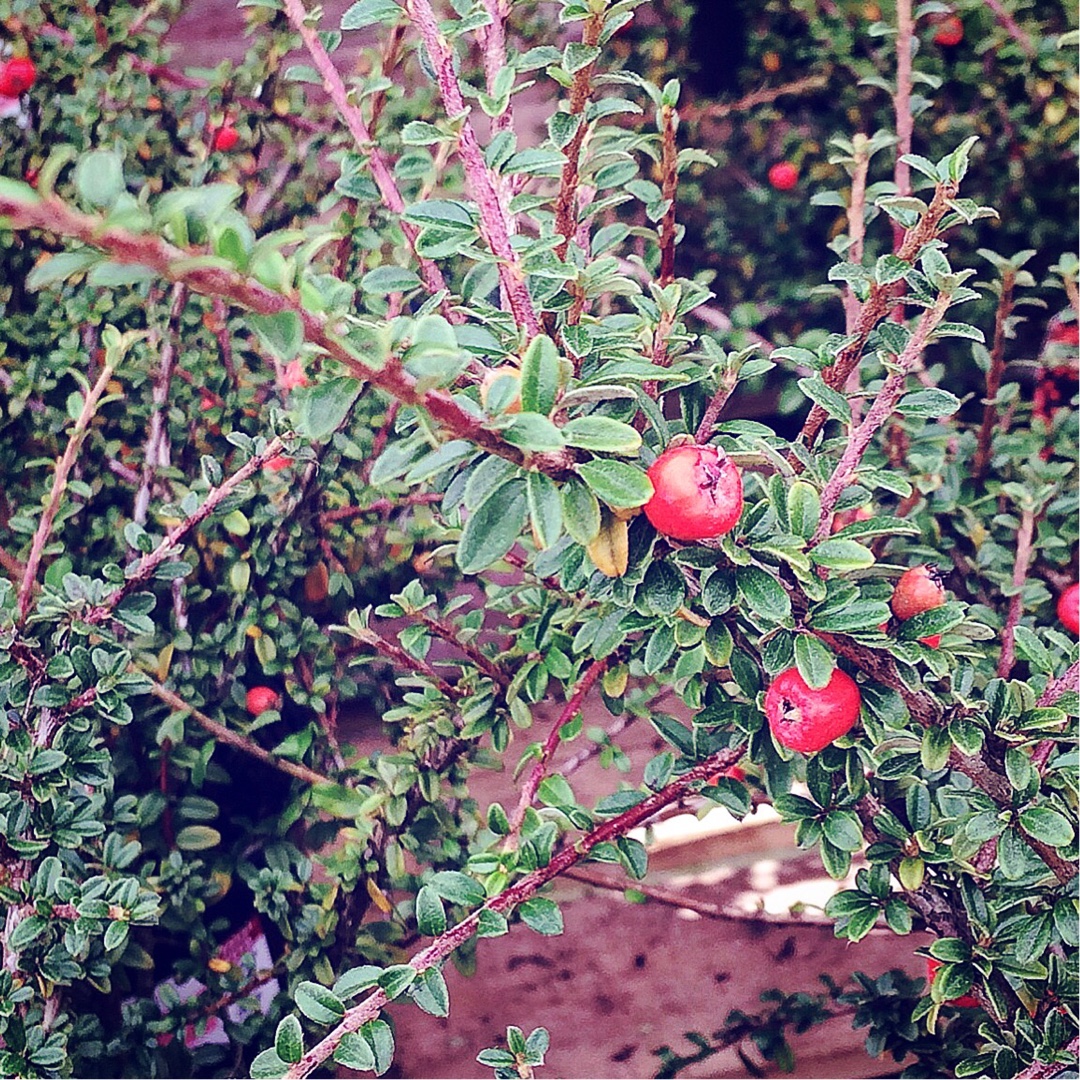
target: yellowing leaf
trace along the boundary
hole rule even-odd
[[[628,526],[626,522],[617,518],[605,509],[603,513],[599,532],[593,541],[589,543],[586,550],[594,565],[605,575],[613,578],[622,576],[627,571],[629,554],[628,543]]]

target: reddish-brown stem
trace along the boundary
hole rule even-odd
[[[447,289],[444,277],[435,262],[417,254],[416,245],[419,230],[401,217],[405,204],[393,176],[392,168],[383,150],[374,144],[368,127],[359,108],[351,103],[343,80],[321,41],[315,28],[307,22],[308,14],[302,0],[283,0],[284,9],[293,27],[301,37],[315,67],[322,78],[324,87],[361,153],[366,154],[373,178],[387,209],[399,218],[399,225],[419,263],[421,276],[430,293],[435,294]],[[452,322],[462,322],[464,317],[444,301],[442,309],[445,317]]]
[[[458,81],[453,54],[446,39],[441,35],[430,0],[406,0],[404,10],[419,32],[435,73],[437,84],[447,116],[458,120],[457,145],[465,172],[467,186],[478,207],[481,233],[489,248],[498,260],[500,284],[515,321],[532,338],[541,332],[520,260],[511,243],[512,223],[504,214],[495,179],[487,164],[471,123]],[[297,4],[300,0],[284,0],[288,4]]]
[[[911,195],[910,165],[902,158],[911,153],[914,122],[911,103],[913,74],[913,48],[915,40],[912,0],[896,0],[897,24],[897,82],[894,105],[897,141],[894,177],[897,195],[902,197]],[[893,221],[894,251],[899,252],[904,240],[904,232],[900,223]]]
[[[164,334],[158,336],[161,345],[159,366],[154,378],[151,397],[152,409],[145,446],[143,465],[139,487],[134,501],[133,520],[142,526],[146,521],[152,489],[158,468],[168,468],[171,458],[168,432],[167,409],[177,353],[175,337],[175,325],[187,303],[188,289],[180,283],[173,285],[171,306]]]
[[[849,263],[862,264],[865,234],[865,203],[868,169],[870,160],[866,136],[860,132],[854,138],[854,165],[850,203],[848,211],[848,227],[850,242],[845,258]],[[859,312],[859,303],[849,283],[844,295],[845,333],[850,334],[854,332]]]
[[[205,253],[182,250],[155,236],[105,226],[100,217],[81,214],[55,198],[32,201],[0,195],[0,217],[6,218],[8,227],[16,230],[37,228],[73,238],[107,252],[115,262],[145,265],[168,280],[184,282],[195,293],[222,298],[256,313],[271,315],[289,311],[300,317],[306,340],[322,348],[354,376],[367,381],[404,404],[424,408],[442,429],[520,465],[525,456],[463,407],[445,390],[421,388],[400,362],[392,358],[380,366],[369,365],[324,318],[305,309],[298,300],[274,291],[229,267],[200,265],[191,258]],[[570,451],[531,455],[529,466],[558,478],[564,475],[574,460]]]
[[[871,284],[869,297],[863,304],[855,321],[852,340],[837,355],[835,363],[823,371],[822,376],[827,385],[837,389],[843,386],[851,373],[858,365],[867,340],[877,324],[887,314],[891,297],[891,287],[879,285],[875,282]],[[939,224],[949,210],[949,203],[957,194],[958,184],[952,182],[939,185],[926,212],[915,226],[906,233],[903,243],[896,254],[900,259],[912,263],[923,246],[936,236]],[[810,446],[828,418],[827,412],[818,404],[811,408],[798,438],[805,446]],[[795,469],[801,469],[801,463],[793,456],[791,460]]]
[[[552,726],[544,743],[540,756],[534,765],[524,785],[517,805],[510,820],[510,830],[506,842],[509,847],[516,847],[521,828],[527,811],[532,804],[541,783],[546,775],[550,762],[558,747],[562,728],[577,715],[586,696],[599,677],[608,669],[608,658],[593,662],[582,677],[560,714]]]
[[[823,75],[813,75],[776,86],[754,91],[732,102],[726,103],[689,104],[682,111],[688,122],[709,119],[720,119],[734,113],[745,112],[764,104],[769,104],[783,96],[800,94],[824,88],[828,85],[828,78]]]
[[[47,504],[34,534],[18,597],[18,621],[20,625],[25,619],[31,603],[39,566],[67,485],[67,480],[106,386],[112,377],[113,368],[106,364],[93,386],[85,396],[83,405],[63,454],[57,463],[53,484]]]
[[[842,492],[850,483],[861,460],[874,436],[893,412],[905,390],[908,377],[931,335],[944,316],[951,299],[950,294],[942,294],[932,306],[925,311],[910,339],[896,362],[895,369],[886,380],[862,423],[852,432],[839,463],[822,491],[819,523],[810,545],[818,544],[829,535],[833,511]]]
[[[319,522],[323,525],[346,522],[355,518],[371,514],[387,515],[406,506],[417,505],[427,505],[442,502],[443,494],[428,492],[414,492],[397,498],[381,498],[363,506],[348,506],[325,511],[319,515]]]
[[[1032,554],[1032,545],[1036,516],[1032,510],[1024,509],[1021,515],[1021,522],[1017,533],[1015,561],[1012,578],[1013,594],[1010,599],[1006,618],[1002,633],[1002,646],[997,671],[998,676],[1002,678],[1008,677],[1015,662],[1015,631],[1023,612],[1023,599],[1022,592]]]
[[[972,477],[977,483],[983,479],[989,464],[997,416],[996,398],[1000,390],[1005,368],[1005,346],[1007,321],[1013,309],[1015,271],[1010,267],[1003,272],[1000,295],[996,310],[994,335],[986,381],[986,397],[982,422],[979,430],[972,468]]]
[[[264,749],[249,738],[214,720],[156,681],[151,679],[151,693],[174,710],[187,713],[217,741],[229,746],[297,779],[313,784],[333,784],[331,779],[303,765],[278,756]]]
[[[459,691],[440,675],[425,661],[415,657],[396,644],[369,627],[362,628],[350,627],[348,632],[359,641],[369,646],[402,671],[409,674],[419,673],[431,681],[440,692],[452,700],[458,699],[461,695]]]
[[[716,391],[710,401],[695,434],[696,441],[700,444],[706,443],[711,437],[718,418],[723,408],[736,388],[738,380],[735,374],[726,375],[722,374]]]
[[[1053,706],[1066,691],[1080,692],[1080,660],[1072,665],[1060,678],[1050,682],[1036,703],[1039,708]],[[1055,740],[1042,740],[1036,747],[1032,755],[1032,762],[1042,776],[1056,744]]]
[[[550,881],[586,858],[598,844],[610,842],[648,821],[660,810],[681,798],[692,784],[736,763],[745,751],[745,745],[719,752],[691,768],[677,779],[629,810],[603,823],[556,854],[547,865],[524,876],[436,939],[408,962],[419,973],[440,964],[476,933],[481,911],[487,910],[506,915]],[[376,1017],[388,1001],[385,991],[380,988],[357,1005],[348,1010],[340,1024],[284,1073],[286,1080],[300,1080],[329,1058],[347,1033],[357,1031],[363,1024]]]
[[[1034,59],[1037,55],[1037,51],[1029,36],[1017,23],[1011,14],[1000,0],[985,0],[986,6],[990,8],[999,24],[1004,28],[1028,57]]]
[[[269,460],[281,453],[285,445],[282,439],[275,436],[261,453],[253,455],[241,468],[218,487],[212,488],[200,506],[182,522],[169,531],[164,539],[153,551],[143,556],[132,570],[126,574],[124,584],[112,592],[98,605],[88,611],[83,617],[84,622],[95,625],[108,619],[125,597],[148,583],[161,565],[177,557],[188,534],[214,513],[216,509],[238,486],[249,478]]]
[[[485,80],[489,95],[494,97],[495,84],[496,78],[507,62],[505,24],[510,8],[510,0],[483,0],[484,7],[491,20],[488,25],[479,29],[477,35],[482,48]],[[492,120],[492,131],[496,132],[513,129],[513,113],[512,106],[508,105],[506,109]]]
[[[564,238],[555,250],[560,259],[565,259],[570,245],[574,240],[577,227],[578,203],[577,195],[579,180],[581,151],[586,135],[587,126],[583,119],[581,124],[563,151],[566,161],[562,168],[559,189],[555,206],[555,231]],[[590,63],[574,74],[570,91],[569,106],[570,115],[583,115],[591,93],[594,64]],[[604,20],[602,15],[593,15],[586,20],[582,32],[581,45],[597,46]]]
[[[460,651],[488,678],[498,686],[504,688],[509,684],[510,680],[506,673],[502,670],[473,643],[463,641],[453,627],[425,612],[416,612],[415,617],[436,636]]]
[[[678,179],[676,134],[678,125],[678,114],[672,106],[664,105],[660,109],[661,132],[661,159],[662,195],[668,206],[660,222],[659,239],[661,259],[657,285],[663,287],[674,281],[675,271],[676,229],[676,200]]]

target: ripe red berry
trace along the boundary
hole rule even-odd
[[[692,541],[718,537],[732,530],[738,521],[743,507],[742,481],[739,471],[722,450],[712,445],[683,444],[665,450],[647,471],[655,493],[643,509],[647,517],[659,533],[681,540]]]
[[[937,29],[933,37],[934,44],[944,47],[954,47],[962,42],[964,35],[963,24],[960,18],[954,14],[940,16]]]
[[[707,784],[715,786],[723,778],[729,778],[741,782],[745,780],[746,775],[744,770],[739,765],[734,765],[722,772],[719,772],[708,778]]]
[[[930,566],[922,565],[907,570],[897,581],[891,601],[891,608],[897,619],[904,621],[924,612],[938,607],[945,603],[946,594],[938,572]]]
[[[828,684],[822,688],[812,688],[803,679],[795,666],[781,673],[772,681],[765,698],[765,712],[773,735],[781,745],[803,753],[818,752],[849,731],[857,721],[861,706],[861,695],[855,682],[841,670],[835,668]]]
[[[839,512],[834,516],[831,528],[833,534],[850,525],[871,519],[874,515],[870,508],[864,506]]]
[[[233,127],[231,123],[226,122],[223,126],[216,131],[212,140],[212,150],[223,152],[228,152],[234,149],[238,144],[240,137],[238,131]]]
[[[946,601],[946,593],[938,572],[935,568],[923,565],[909,569],[901,576],[896,584],[891,602],[892,610],[897,619],[904,621],[924,612],[941,606]],[[935,649],[940,645],[941,634],[933,634],[918,640],[923,644]]]
[[[14,57],[0,68],[0,96],[7,97],[16,97],[29,90],[36,80],[36,69],[34,63],[27,57]]]
[[[1074,583],[1065,590],[1060,596],[1057,603],[1057,615],[1062,624],[1075,636],[1080,635],[1080,583]]]
[[[778,191],[789,191],[797,185],[798,179],[798,170],[793,164],[787,161],[781,161],[771,166],[768,172],[768,179],[771,186]]]
[[[246,709],[253,716],[258,716],[265,712],[278,709],[280,705],[280,697],[276,691],[266,686],[255,686],[248,690],[246,696]]]
[[[286,468],[291,464],[291,460],[287,456],[279,454],[266,461],[264,465],[264,469],[275,472],[280,471]]]
[[[976,1008],[980,1007],[980,1003],[974,996],[965,994],[955,999],[950,999],[944,1003],[961,1008]],[[927,980],[932,983],[936,973],[942,965],[942,962],[932,957],[926,957]]]

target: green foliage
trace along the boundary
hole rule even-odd
[[[557,898],[539,892],[576,860],[612,863],[644,879],[649,853],[629,832],[683,798],[718,803],[740,818],[767,798],[836,880],[866,862],[826,908],[840,938],[930,929],[941,968],[929,990],[895,972],[820,995],[771,993],[684,1055],[660,1051],[663,1076],[749,1038],[767,1060],[791,1067],[786,1034],[850,1008],[873,1053],[914,1054],[924,1072],[1010,1076],[1034,1061],[1067,1063],[1076,1028],[1077,690],[1061,680],[1078,651],[1053,614],[1078,550],[1075,349],[1039,360],[1036,396],[1001,378],[1021,311],[1076,295],[1077,262],[1014,174],[1032,183],[1063,158],[1075,122],[1053,107],[1068,80],[1055,12],[1022,22],[1037,51],[1031,60],[979,4],[964,9],[985,60],[917,56],[918,140],[910,193],[894,183],[893,30],[837,5],[771,0],[755,16],[771,28],[750,51],[789,49],[801,70],[833,72],[837,129],[863,104],[878,134],[835,138],[833,160],[802,167],[816,195],[795,205],[731,168],[805,131],[773,132],[775,105],[751,106],[717,158],[677,145],[674,113],[684,89],[663,70],[637,75],[623,29],[639,3],[562,0],[559,48],[535,4],[516,4],[505,64],[475,65],[492,17],[487,5],[460,3],[434,33],[425,6],[362,0],[316,37],[314,63],[331,62],[345,35],[375,26],[381,43],[349,71],[350,102],[310,103],[315,68],[279,66],[298,40],[277,0],[243,4],[250,35],[243,61],[176,77],[160,39],[180,6],[0,3],[5,31],[32,52],[40,75],[2,147],[0,503],[0,906],[0,1073],[23,1076],[304,1074],[328,1062],[382,1076],[394,1062],[388,1001],[447,1016],[446,961],[471,971],[477,937],[564,930]],[[712,441],[742,470],[744,510],[731,533],[694,545],[659,536],[639,509],[655,495],[648,467],[674,440]],[[792,666],[816,689],[839,667],[860,681],[861,725],[808,758],[773,741],[762,707],[770,679]],[[806,302],[768,349],[744,341],[753,312],[743,305],[731,333],[710,308],[709,271],[675,277],[668,264],[710,176],[740,191],[711,206],[706,241],[734,282],[725,301]],[[549,758],[576,739],[621,773],[632,766],[613,733],[583,725],[581,703],[591,692],[620,720],[647,717],[663,742],[638,784],[619,782],[588,806]],[[919,563],[941,564],[950,599],[901,623],[891,612],[892,581]],[[801,435],[720,409],[730,396],[756,393],[776,379],[782,414],[816,407],[823,424]],[[476,1060],[508,1078],[543,1066],[549,1033],[515,1029]],[[522,146],[505,118],[515,94],[536,79],[558,98],[540,145]],[[798,269],[789,238],[820,206],[837,209],[831,265]],[[471,768],[513,763],[525,795],[517,808],[478,805],[467,783]],[[267,972],[222,958],[221,945],[256,912],[273,948]],[[1003,118],[1021,158],[1005,168],[979,88],[984,62],[1004,73]],[[869,159],[865,254],[852,247],[848,176]],[[378,747],[340,746],[337,723],[365,709],[379,713]],[[439,100],[457,94],[493,120],[482,144],[465,114]],[[954,371],[976,372],[974,401],[936,385]],[[752,242],[733,239],[732,223],[749,200]],[[211,149],[227,121],[241,133],[235,151]],[[253,996],[271,978],[282,988],[264,1014]],[[232,1045],[195,1044],[213,1018]],[[245,694],[261,687],[275,707],[253,709]],[[949,1003],[974,991],[977,1019]]]

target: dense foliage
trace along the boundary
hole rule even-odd
[[[858,943],[874,926],[934,932],[932,985],[891,973],[733,1013],[689,1055],[662,1049],[665,1076],[744,1038],[789,1065],[785,1033],[847,1008],[875,1053],[914,1054],[911,1075],[1030,1075],[1077,1057],[1077,639],[1056,606],[1077,575],[1077,257],[1051,206],[1075,203],[1075,33],[1063,4],[1010,15],[1003,4],[961,3],[963,42],[934,44],[945,4],[759,4],[744,64],[830,87],[828,109],[760,95],[726,103],[726,139],[711,156],[684,143],[708,130],[700,94],[683,122],[662,28],[687,6],[639,1],[357,0],[336,27],[319,25],[298,0],[241,0],[250,33],[241,62],[178,72],[161,40],[182,4],[0,1],[5,57],[33,57],[37,80],[0,104],[0,307],[0,776],[0,1073],[16,1076],[305,1075],[335,1063],[382,1075],[395,1051],[383,1005],[402,996],[438,1017],[450,1009],[442,964],[471,964],[477,937],[563,930],[546,883],[587,858],[647,877],[647,849],[628,833],[684,798],[744,816],[770,801],[836,880],[859,873],[827,906],[837,935]],[[584,739],[580,708],[587,695],[651,722],[667,747],[588,806],[551,762],[563,743]],[[692,445],[741,472],[741,507],[699,540],[657,511],[658,456]],[[766,691],[791,668],[811,698],[851,680],[860,721],[817,752],[795,753]],[[506,1046],[475,1049],[497,1076],[532,1076],[559,1033],[508,1027]],[[384,748],[362,755],[338,739],[338,720],[362,704],[380,710]],[[521,778],[517,807],[476,804],[470,770],[502,764]],[[943,573],[942,600],[901,610],[893,590],[904,571],[928,563]],[[551,99],[544,138],[518,140],[510,113],[521,91]],[[270,961],[222,948],[255,911],[267,931]],[[768,425],[745,416],[768,385],[778,391]]]

